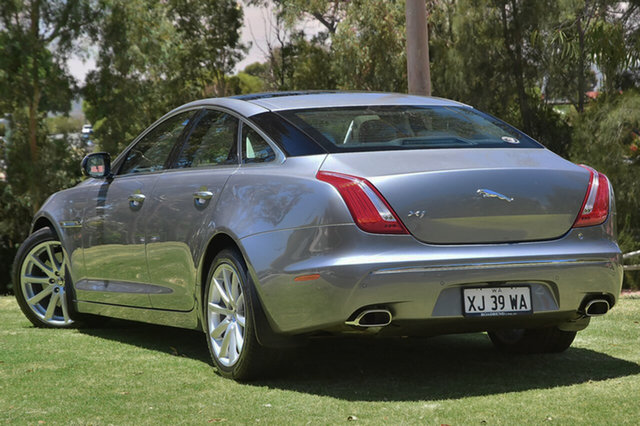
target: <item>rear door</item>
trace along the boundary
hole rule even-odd
[[[220,194],[230,176],[237,170],[239,165],[238,150],[238,119],[229,113],[212,109],[205,109],[198,117],[172,169],[160,176],[148,204],[149,214],[146,230],[146,247],[150,280],[164,291],[150,294],[153,308],[183,311],[191,310],[194,306],[194,295],[197,267],[196,260],[203,254],[198,252],[202,238],[213,234],[215,227],[213,213]]]

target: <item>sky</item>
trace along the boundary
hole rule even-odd
[[[244,21],[241,33],[241,43],[252,45],[246,57],[236,65],[235,70],[237,72],[243,69],[248,65],[254,62],[261,62],[265,61],[265,53],[267,49],[267,44],[269,40],[274,40],[274,31],[271,19],[272,14],[267,8],[251,6],[243,6],[244,14]],[[85,77],[88,72],[95,68],[95,51],[93,55],[83,59],[77,56],[70,58],[68,65],[71,73],[78,81],[82,86]],[[315,34],[322,29],[321,24],[313,22],[305,22],[302,28],[308,34]],[[89,51],[96,50],[89,48]]]

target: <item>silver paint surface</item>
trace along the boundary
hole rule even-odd
[[[206,273],[205,253],[210,244],[222,234],[233,240],[246,260],[250,276],[271,327],[278,333],[296,334],[318,331],[350,332],[343,323],[365,306],[386,306],[395,320],[382,333],[435,333],[483,330],[504,327],[559,325],[575,322],[584,296],[605,293],[617,300],[622,282],[620,251],[615,238],[615,204],[605,224],[577,229],[571,227],[586,192],[589,173],[544,149],[485,149],[445,149],[333,154],[283,158],[271,163],[165,171],[106,180],[88,179],[74,188],[54,194],[35,216],[34,227],[49,223],[58,234],[68,255],[78,311],[195,329],[202,325],[202,278]],[[383,195],[407,227],[412,235],[376,235],[359,230],[336,188],[315,178],[319,169],[366,177]],[[342,94],[273,98],[248,102],[235,99],[202,100],[176,109],[166,116],[185,109],[216,105],[246,116],[272,110],[319,106],[376,104],[459,105],[450,101],[390,94]],[[531,285],[535,311],[531,317],[471,318],[461,317],[461,289],[466,286],[515,285]],[[476,194],[483,187],[514,199],[510,202]],[[145,194],[145,201],[134,209],[127,200],[132,193]],[[213,193],[211,199],[199,205],[192,194],[201,190]],[[317,280],[295,281],[296,276],[320,274]]]

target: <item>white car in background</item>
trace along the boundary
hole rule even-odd
[[[81,130],[81,133],[83,137],[87,137],[93,132],[92,127],[92,125],[88,124],[84,124]]]

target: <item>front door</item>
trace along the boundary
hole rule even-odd
[[[146,241],[145,230],[149,210],[148,201],[155,185],[169,161],[170,154],[178,144],[182,134],[194,112],[190,111],[172,116],[151,129],[131,147],[121,165],[117,168],[115,178],[90,182],[89,201],[84,220],[83,242],[86,276],[75,284],[77,300],[140,307],[151,307],[150,294],[164,290],[153,284],[149,277],[145,248]]]

